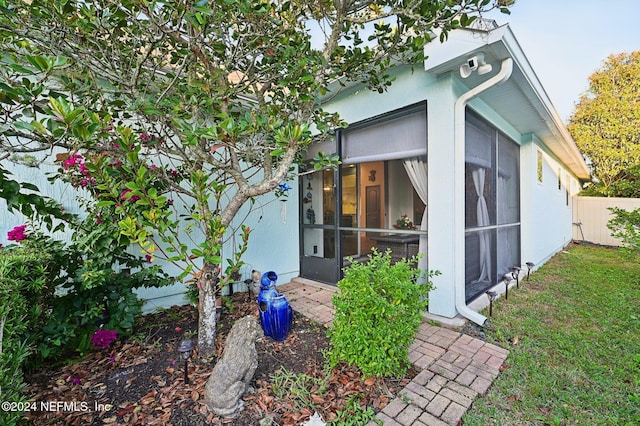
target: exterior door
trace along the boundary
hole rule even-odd
[[[365,205],[366,211],[366,228],[380,228],[381,220],[380,216],[381,206],[380,190],[380,185],[376,185],[374,186],[367,186],[365,190],[366,194],[366,201]]]
[[[325,170],[308,175],[301,180],[301,215],[302,219],[301,250],[301,266],[300,275],[305,278],[326,283],[335,284],[339,279],[339,264],[337,256],[338,250],[337,214],[336,191],[336,173],[332,170]]]

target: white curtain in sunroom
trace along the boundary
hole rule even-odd
[[[408,176],[416,192],[425,206],[424,212],[422,218],[420,228],[421,231],[427,231],[427,208],[426,208],[428,197],[427,189],[428,169],[426,158],[422,157],[412,157],[404,160],[403,163]],[[418,267],[423,270],[426,270],[428,266],[427,261],[427,235],[420,235],[419,242],[419,252],[425,255],[419,260]]]
[[[478,197],[477,206],[477,225],[481,227],[489,225],[490,221],[488,209],[484,193],[486,169],[479,167],[475,167],[472,172],[472,176],[476,193]],[[490,251],[491,243],[489,231],[479,231],[480,247],[480,274],[475,282],[489,281],[491,276],[491,255]]]

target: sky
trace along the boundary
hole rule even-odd
[[[609,55],[640,50],[640,25],[637,20],[640,9],[640,0],[517,0],[509,15],[493,12],[485,16],[494,19],[500,24],[509,23],[511,28],[538,77],[563,121],[568,121],[581,95],[587,90],[589,85],[588,78],[593,72],[601,68]]]

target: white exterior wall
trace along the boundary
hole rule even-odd
[[[272,270],[278,275],[277,285],[288,283],[293,278],[299,276],[299,238],[298,225],[299,221],[298,198],[298,186],[292,183],[288,199],[284,204],[275,198],[274,194],[268,194],[257,198],[255,203],[250,212],[247,205],[237,214],[236,219],[247,217],[243,224],[252,228],[250,236],[248,249],[241,259],[247,264],[241,268],[241,281],[250,278],[251,271],[255,269],[263,273]],[[145,300],[144,312],[149,312],[157,308],[189,303],[183,294],[185,290],[184,284],[180,283],[169,287],[155,288],[140,288],[137,292],[140,297]],[[224,244],[222,255],[223,261],[222,270],[228,265],[226,259],[232,257],[241,239],[232,234],[227,234],[228,241]],[[172,275],[180,273],[174,265],[162,262],[164,271]],[[245,286],[234,286],[234,291],[244,291]]]
[[[47,180],[47,174],[51,174],[57,171],[58,166],[52,162],[46,162],[38,167],[30,167],[14,163],[6,159],[3,163],[3,167],[13,173],[7,178],[22,183],[30,183],[35,185],[40,189],[40,193],[60,202],[67,212],[75,214],[85,214],[83,210],[76,199],[75,190],[69,185],[61,181],[57,181],[52,184]],[[0,243],[6,246],[11,242],[7,240],[7,232],[14,227],[25,223],[26,219],[23,215],[17,212],[13,214],[7,211],[7,205],[5,199],[0,199]],[[72,236],[65,233],[58,233],[55,238],[69,242]]]
[[[456,173],[464,174],[464,170],[455,170],[453,166],[454,162],[454,105],[457,97],[453,92],[450,78],[443,78],[430,88],[428,107],[428,210],[428,267],[433,270],[438,270],[442,274],[433,278],[435,289],[429,293],[429,313],[450,318],[456,316],[454,279],[456,268],[464,268],[464,259],[456,259],[455,246],[454,207],[456,203],[456,197],[461,198],[464,206],[464,195],[455,192],[454,177]]]
[[[286,206],[284,222],[282,216],[281,204],[272,193],[258,198],[252,210],[247,216],[248,207],[242,210],[236,218],[243,218],[247,215],[246,225],[252,228],[248,249],[242,259],[248,264],[241,270],[243,275],[242,280],[249,278],[251,269],[257,269],[264,273],[269,270],[275,271],[279,277],[277,284],[287,283],[290,279],[299,275],[299,245],[298,226],[299,220],[298,201],[298,187],[293,183]],[[86,214],[76,199],[77,193],[75,189],[66,183],[58,181],[52,185],[47,181],[45,173],[55,172],[59,166],[51,162],[47,162],[38,168],[28,167],[5,161],[2,165],[13,173],[9,179],[35,184],[40,190],[42,194],[60,202],[68,212],[82,215]],[[136,292],[145,301],[144,311],[148,312],[160,307],[186,304],[187,300],[183,295],[186,287],[181,282],[171,286],[159,288],[141,288]],[[7,232],[17,225],[25,223],[26,219],[21,213],[12,214],[7,211],[5,199],[0,199],[0,243],[6,246],[11,242],[7,240]],[[223,250],[223,258],[231,256],[238,242],[232,235]],[[176,276],[180,271],[172,264],[158,260],[169,275]],[[71,235],[67,233],[59,233],[54,237],[68,243],[71,239]],[[132,246],[129,251],[134,254],[140,253],[138,246]],[[223,269],[227,266],[224,260]]]
[[[523,263],[532,262],[539,266],[571,242],[572,238],[572,220],[573,198],[579,190],[579,182],[555,158],[545,151],[536,137],[532,135],[525,135],[521,151],[521,234],[522,242],[521,259]],[[542,182],[538,182],[538,151],[542,152],[543,161]],[[560,170],[561,188],[558,190],[558,170]],[[570,192],[567,206],[567,197],[566,190]]]
[[[339,113],[341,118],[348,123],[355,123],[423,101],[427,98],[428,91],[433,90],[429,86],[434,79],[419,71],[412,72],[409,67],[404,67],[391,72],[396,76],[396,80],[386,93],[380,94],[367,89],[350,88],[338,98],[323,106],[326,111]],[[426,105],[428,111],[430,106]]]

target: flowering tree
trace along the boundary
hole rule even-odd
[[[444,41],[451,29],[469,25],[480,11],[512,4],[506,0],[441,0],[304,2],[299,0],[193,1],[47,1],[29,2],[0,0],[0,43],[4,53],[0,58],[0,132],[4,149],[16,152],[63,146],[78,157],[61,158],[78,186],[89,187],[98,200],[97,207],[110,209],[120,217],[120,231],[142,246],[149,256],[162,256],[179,264],[198,279],[200,307],[199,354],[206,357],[215,353],[215,300],[222,242],[242,206],[261,195],[275,190],[288,179],[301,152],[330,129],[342,124],[338,116],[324,112],[320,105],[348,82],[356,81],[382,93],[394,80],[388,70],[397,62],[415,64],[423,59],[423,48],[435,28],[441,30],[440,41]],[[250,230],[242,226],[240,254],[246,247]],[[176,204],[187,209],[186,221],[176,216]],[[321,168],[331,158],[319,157],[317,165]],[[238,256],[230,264],[232,269],[240,263]]]

